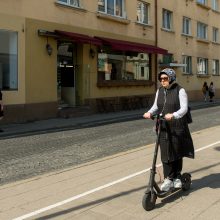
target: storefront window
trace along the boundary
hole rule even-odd
[[[128,56],[123,54],[105,53],[99,53],[98,56],[98,81],[113,80],[121,80],[125,81],[138,80],[148,80],[150,79],[149,70],[149,54],[144,53],[140,53],[132,54],[132,56]]]
[[[10,90],[17,89],[18,81],[18,61],[17,44],[18,39],[17,32],[2,30],[0,30],[0,87],[4,90]]]

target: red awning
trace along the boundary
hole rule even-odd
[[[111,46],[112,49],[123,51],[128,51],[137,52],[148,53],[163,54],[167,54],[168,52],[168,51],[159,47],[158,47],[151,45],[140,43],[125,41],[113,39],[106,38],[100,37],[94,37],[97,39],[101,40],[104,45],[108,45]]]
[[[57,30],[55,30],[55,32],[58,36],[66,38],[68,38],[75,41],[83,44],[87,44],[102,45],[102,43],[99,39],[85,35],[76,33],[63,31]]]

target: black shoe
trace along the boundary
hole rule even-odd
[[[0,129],[0,132],[4,132],[4,130]]]

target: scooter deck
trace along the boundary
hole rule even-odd
[[[168,196],[178,191],[181,191],[183,189],[181,188],[172,188],[168,191],[161,191],[161,189],[158,193],[158,190],[156,193],[159,198],[163,198]]]

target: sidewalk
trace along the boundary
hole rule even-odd
[[[154,144],[152,144],[100,159],[75,167],[70,167],[67,169],[54,172],[28,179],[11,183],[0,187],[0,220],[7,220],[77,220],[152,220],[158,220],[165,219],[174,220],[178,219],[197,220],[215,220],[219,219],[220,196],[220,165],[219,160],[220,142],[219,138],[220,126],[208,128],[191,134],[195,145],[196,156],[196,160],[184,159],[184,172],[189,172],[192,176],[192,185],[189,191],[183,192],[182,190],[166,198],[157,198],[155,209],[150,212],[146,212],[142,206],[142,200],[149,178],[152,159],[154,151]],[[162,174],[162,166],[158,164],[157,174]],[[158,183],[160,175],[156,175],[156,180]]]
[[[17,123],[5,125],[2,125],[1,128],[4,132],[0,132],[0,139],[12,137],[16,137],[20,136],[38,134],[49,132],[53,132],[65,130],[85,128],[86,127],[90,127],[119,122],[138,119],[142,119],[142,116],[146,109],[137,109],[139,110],[124,111],[107,113],[95,114],[87,116],[70,118],[67,119],[63,118],[57,118],[45,120],[23,123]],[[220,105],[220,99],[217,99],[213,102],[206,102],[202,101],[190,102],[189,104],[192,110],[211,107]]]

